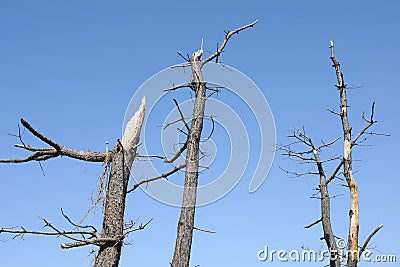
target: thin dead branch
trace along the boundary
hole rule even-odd
[[[174,84],[172,87],[165,89],[164,88],[164,92],[173,91],[178,90],[176,89],[187,88],[191,88],[190,84],[183,84],[179,85],[176,86]]]
[[[164,161],[164,162],[169,163],[173,163],[187,148],[187,141],[186,141],[176,154],[169,160],[166,158]]]
[[[144,180],[141,181],[135,184],[132,188],[127,191],[127,193],[129,193],[133,191],[143,184],[147,184],[147,183],[161,179],[166,178],[171,175],[182,169],[186,167],[186,164],[182,164],[178,166],[166,173],[161,174],[161,175]]]
[[[215,231],[214,231],[203,229],[196,227],[192,228],[195,230],[196,230],[208,233],[214,234],[217,232]]]
[[[368,245],[368,244],[374,235],[383,227],[383,223],[381,224],[376,228],[374,230],[367,238],[359,251],[359,256],[361,256],[363,252],[364,252]]]
[[[181,117],[181,119],[183,122],[187,130],[190,131],[190,127],[188,125],[182,112],[176,99],[173,99],[174,102],[176,106]]]
[[[304,227],[304,228],[308,228],[306,229],[310,228],[315,225],[321,222],[322,222],[322,218],[319,219]]]
[[[219,56],[223,51],[227,43],[232,36],[239,33],[243,30],[254,26],[258,21],[259,20],[255,20],[255,21],[249,24],[239,28],[233,31],[229,32],[225,32],[225,38],[221,45],[217,50],[217,51],[210,56],[206,59],[202,61],[202,65],[203,65],[211,61],[212,61],[215,57],[217,62]]]

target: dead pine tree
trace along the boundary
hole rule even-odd
[[[74,222],[61,210],[62,214],[67,221],[73,226],[74,230],[70,231],[61,230],[47,220],[48,219],[41,218],[49,231],[37,231],[27,230],[24,226],[20,229],[10,228],[0,228],[0,233],[8,233],[17,236],[22,236],[28,234],[58,236],[62,236],[71,241],[70,243],[65,243],[61,244],[61,248],[66,249],[90,245],[98,246],[98,252],[93,263],[95,267],[117,267],[120,259],[122,247],[125,239],[131,232],[144,229],[151,220],[145,224],[137,226],[133,223],[124,224],[125,202],[131,167],[136,155],[136,149],[139,144],[140,134],[145,112],[145,101],[143,97],[142,103],[136,113],[128,122],[121,140],[118,139],[117,143],[111,151],[101,152],[91,152],[72,149],[59,144],[41,133],[25,120],[21,119],[21,125],[37,138],[45,143],[49,147],[31,147],[23,142],[21,131],[19,131],[18,136],[21,143],[14,146],[33,153],[25,158],[4,159],[0,159],[0,163],[21,163],[33,161],[41,162],[55,157],[64,156],[87,162],[99,162],[104,164],[104,170],[103,175],[108,175],[108,182],[104,204],[103,220],[102,231],[98,231],[95,226],[87,225],[83,225]]]
[[[175,90],[182,87],[187,87],[194,92],[195,96],[194,105],[191,117],[191,124],[190,126],[185,122],[186,129],[188,130],[186,141],[175,157],[170,160],[165,160],[172,163],[186,149],[185,171],[183,197],[180,216],[178,221],[176,242],[172,262],[169,264],[174,267],[189,267],[192,242],[193,230],[198,229],[194,225],[196,204],[198,179],[199,175],[199,147],[203,126],[203,121],[206,102],[207,97],[206,92],[208,89],[206,81],[204,81],[202,73],[202,67],[209,62],[213,60],[217,62],[220,55],[223,51],[227,43],[232,36],[239,33],[243,30],[254,26],[257,22],[257,20],[233,31],[225,32],[225,39],[215,52],[205,59],[202,59],[203,51],[202,45],[200,50],[196,51],[191,57],[185,58],[179,53],[187,62],[182,67],[190,66],[192,72],[190,81],[188,85],[173,87],[166,91]],[[176,104],[179,110],[179,105]],[[183,122],[184,119],[181,113]]]
[[[342,135],[329,142],[322,142],[319,146],[315,145],[311,137],[307,135],[304,129],[295,129],[288,137],[294,140],[291,144],[279,147],[283,155],[296,160],[303,164],[310,164],[313,166],[311,171],[303,172],[293,172],[285,170],[288,174],[291,174],[297,177],[307,175],[317,175],[319,178],[319,184],[316,189],[317,193],[311,196],[320,200],[321,217],[314,222],[304,227],[309,228],[321,223],[323,231],[323,239],[331,255],[324,255],[329,258],[329,266],[334,267],[340,267],[342,260],[347,261],[346,267],[356,267],[360,257],[365,250],[370,240],[383,226],[383,224],[379,225],[367,238],[362,246],[359,246],[359,217],[358,194],[358,187],[355,179],[353,175],[352,158],[352,149],[367,139],[366,135],[379,135],[369,130],[371,126],[377,122],[374,118],[374,113],[375,103],[372,104],[371,113],[369,119],[362,113],[362,118],[366,124],[353,139],[352,134],[352,128],[349,122],[348,111],[347,86],[344,81],[344,76],[340,68],[340,64],[336,59],[334,53],[334,45],[331,40],[330,49],[330,58],[334,67],[338,83],[336,87],[339,92],[340,111],[338,112],[332,109],[327,110],[340,117],[342,129]],[[342,179],[346,183],[342,185],[349,189],[350,206],[349,211],[349,229],[347,245],[347,254],[341,255],[338,250],[337,237],[333,231],[331,221],[331,199],[335,197],[330,195],[329,190],[329,185],[336,179]],[[322,159],[320,155],[322,150],[330,147],[338,142],[339,140],[343,140],[343,155]],[[337,164],[328,177],[326,170],[326,163],[336,161]],[[300,150],[299,146],[307,148]]]

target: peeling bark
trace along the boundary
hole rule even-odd
[[[351,129],[348,118],[347,109],[348,108],[346,90],[347,90],[343,75],[340,68],[340,63],[335,59],[334,52],[334,47],[331,43],[331,59],[336,72],[338,83],[337,87],[340,92],[340,106],[341,110],[340,115],[342,125],[344,140],[344,148],[343,171],[346,181],[350,191],[350,205],[349,216],[350,222],[348,238],[348,244],[347,267],[356,267],[358,263],[358,259],[359,219],[358,187],[353,175],[352,167],[351,134]]]

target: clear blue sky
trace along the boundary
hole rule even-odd
[[[19,118],[24,117],[45,134],[64,145],[82,149],[103,150],[105,141],[109,140],[112,145],[120,135],[125,110],[134,91],[149,77],[164,68],[181,62],[175,51],[191,53],[198,49],[200,37],[205,37],[205,50],[213,50],[223,37],[223,30],[233,29],[259,18],[259,22],[253,29],[234,37],[221,57],[222,61],[247,74],[264,92],[275,118],[278,144],[288,143],[286,136],[292,128],[304,126],[315,140],[335,138],[340,132],[339,120],[324,110],[338,105],[338,94],[334,86],[336,81],[329,57],[329,40],[335,40],[337,60],[341,61],[346,80],[353,89],[349,93],[351,120],[355,132],[362,126],[361,113],[369,110],[372,101],[376,101],[376,131],[390,133],[392,137],[374,137],[367,143],[373,146],[357,148],[354,153],[356,174],[360,190],[360,237],[362,241],[382,221],[385,225],[371,243],[383,254],[395,254],[400,261],[398,221],[399,181],[397,166],[399,146],[398,104],[399,48],[399,1],[246,1],[242,2],[222,1],[166,1],[162,2],[146,1],[20,1],[2,0],[0,4],[0,83],[1,93],[0,158],[26,155],[11,146],[19,141],[6,134],[16,132]],[[213,204],[197,209],[196,222],[198,227],[215,230],[217,235],[195,232],[192,253],[192,266],[264,266],[272,263],[257,261],[257,251],[268,245],[270,249],[300,249],[302,245],[315,249],[324,248],[320,225],[309,230],[302,228],[319,217],[319,202],[309,198],[317,182],[315,177],[293,179],[283,173],[278,166],[290,167],[295,170],[297,166],[277,155],[267,180],[255,194],[248,194],[249,177],[245,177],[230,194]],[[18,165],[0,165],[0,227],[22,226],[39,230],[43,226],[37,215],[44,217],[60,227],[68,227],[59,211],[60,207],[77,221],[90,206],[90,199],[102,166],[63,158],[44,162],[45,177],[37,163]],[[150,218],[155,218],[146,230],[132,234],[127,240],[133,245],[124,247],[121,266],[168,266],[174,247],[179,209],[158,202],[138,191],[128,196],[127,217],[144,222]],[[26,236],[24,241],[0,234],[0,253],[0,266],[89,266],[92,259],[89,248],[61,250],[58,245],[66,240],[49,237]],[[346,195],[333,200],[333,227],[338,236],[347,237],[348,200]],[[99,223],[101,214],[99,209],[87,222]],[[321,263],[289,263],[294,266],[321,266]],[[28,143],[39,145],[34,139],[26,136]],[[348,193],[335,186],[334,193]],[[396,266],[390,263],[373,266]]]

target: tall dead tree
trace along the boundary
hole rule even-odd
[[[185,267],[189,266],[192,242],[193,231],[195,227],[194,223],[195,215],[199,169],[199,147],[203,126],[203,122],[206,100],[207,82],[203,80],[202,68],[205,64],[215,59],[218,61],[218,57],[223,51],[227,43],[232,36],[247,28],[253,27],[258,22],[256,21],[233,31],[226,32],[224,40],[216,52],[202,61],[203,50],[202,48],[194,53],[190,59],[187,59],[188,63],[184,66],[190,66],[192,71],[190,82],[187,86],[195,93],[195,100],[192,114],[192,118],[190,128],[186,125],[189,131],[187,139],[183,148],[177,153],[182,153],[183,149],[187,149],[185,162],[186,168],[184,182],[184,190],[181,211],[177,229],[177,234],[175,248],[171,266],[176,267]],[[171,88],[173,91],[175,88]]]
[[[325,148],[329,148],[338,141],[342,139],[341,136],[328,143],[322,142],[320,146],[315,146],[311,138],[306,133],[304,129],[300,130],[295,130],[288,137],[295,140],[289,145],[280,147],[284,155],[290,158],[299,160],[303,163],[312,164],[317,171],[309,171],[301,173],[285,171],[296,176],[311,175],[319,175],[318,193],[312,196],[321,200],[321,218],[306,226],[305,228],[309,228],[321,222],[324,234],[323,238],[330,253],[329,259],[331,267],[340,267],[342,260],[346,260],[346,267],[357,267],[359,258],[365,250],[370,240],[383,226],[383,224],[379,225],[367,238],[362,246],[359,246],[359,222],[358,189],[357,184],[353,175],[352,166],[352,148],[357,145],[366,140],[366,134],[373,135],[377,133],[367,131],[371,126],[377,122],[374,118],[374,111],[375,103],[372,104],[371,113],[369,119],[362,113],[362,118],[367,124],[360,130],[356,136],[352,138],[352,128],[349,122],[348,113],[347,86],[344,81],[344,76],[341,71],[340,64],[336,59],[334,53],[334,45],[331,40],[330,49],[330,58],[333,63],[335,70],[338,83],[336,87],[339,91],[340,112],[329,109],[327,110],[340,117],[342,129],[343,143],[343,154],[339,157],[333,157],[323,160],[320,158],[320,151]],[[328,186],[334,179],[340,178],[340,174],[344,176],[346,182],[345,187],[349,188],[350,207],[349,210],[349,229],[347,247],[347,252],[344,256],[339,253],[336,237],[332,229],[330,213],[331,206],[330,203],[331,198]],[[324,164],[333,161],[339,161],[335,168],[327,178]],[[307,147],[306,151],[297,149],[298,144]]]
[[[23,226],[21,229],[7,228],[1,228],[0,233],[8,233],[16,236],[28,234],[47,235],[62,236],[72,241],[71,243],[65,243],[61,244],[61,248],[66,249],[90,245],[98,246],[98,253],[95,259],[94,266],[99,267],[111,266],[114,267],[118,266],[121,254],[121,250],[124,240],[131,232],[143,229],[148,223],[137,226],[133,223],[128,225],[124,224],[125,202],[131,167],[136,155],[136,149],[139,144],[140,134],[145,112],[145,101],[143,97],[142,103],[135,115],[128,121],[122,140],[118,140],[116,145],[111,151],[101,152],[91,152],[76,150],[60,145],[44,135],[37,130],[25,120],[21,118],[21,124],[36,137],[48,145],[49,147],[40,148],[26,145],[23,141],[21,130],[18,134],[21,144],[14,145],[18,147],[33,153],[25,158],[5,159],[0,159],[0,163],[22,163],[32,161],[41,162],[54,157],[64,156],[88,162],[100,162],[104,164],[104,169],[103,176],[108,175],[108,183],[104,205],[103,222],[101,233],[93,226],[86,226],[75,223],[62,211],[62,215],[75,229],[71,231],[60,230],[46,219],[42,219],[46,227],[50,228],[50,231],[36,231],[26,230]],[[108,170],[111,164],[111,171]]]

